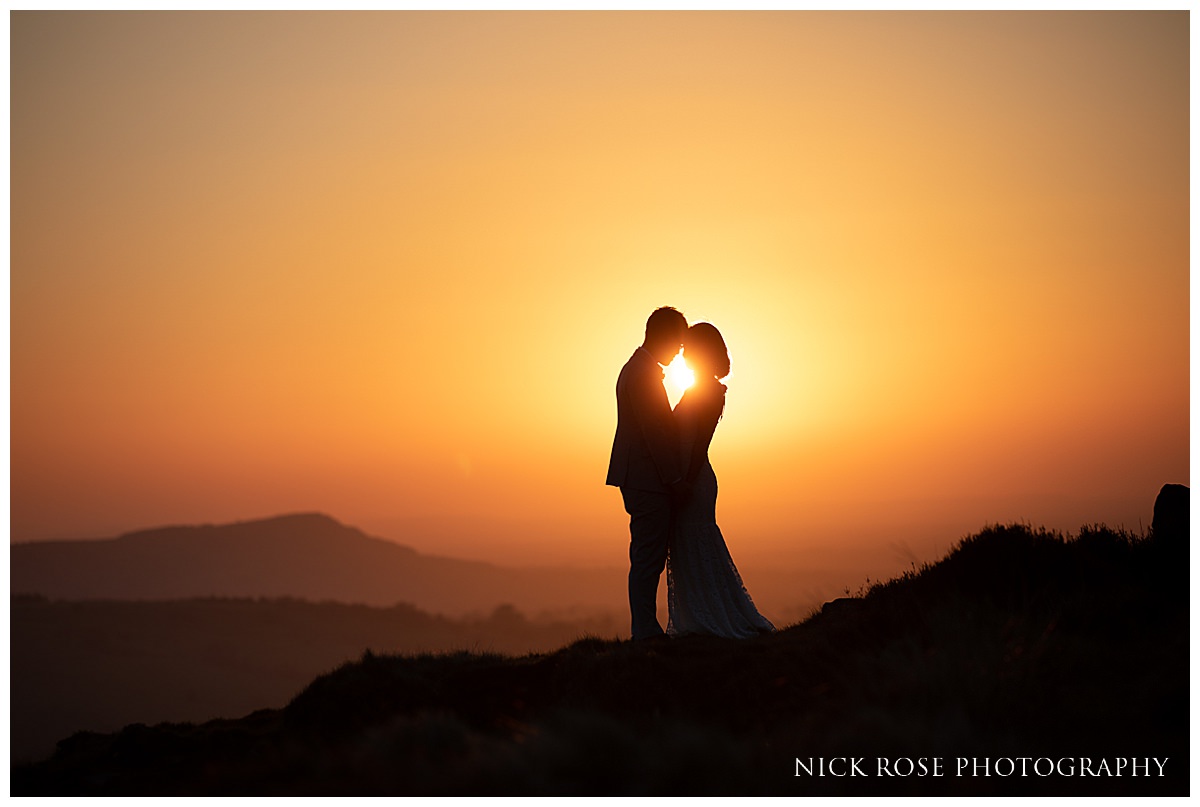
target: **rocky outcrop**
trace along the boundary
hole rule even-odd
[[[1152,527],[1153,538],[1167,545],[1177,546],[1186,549],[1188,543],[1190,526],[1189,487],[1177,484],[1166,484],[1161,488],[1154,505]]]

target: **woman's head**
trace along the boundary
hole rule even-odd
[[[690,327],[683,339],[684,358],[698,376],[722,379],[730,373],[730,361],[726,345],[718,329],[709,323],[701,322]]]

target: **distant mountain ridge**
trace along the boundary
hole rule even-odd
[[[507,568],[485,563],[422,554],[409,547],[374,537],[321,513],[301,513],[221,525],[175,526],[131,532],[112,539],[21,543],[10,545],[11,592],[71,600],[94,599],[158,600],[198,597],[285,597],[387,606],[406,602],[435,613],[460,614],[490,610],[504,602],[530,612],[575,607],[606,609],[623,607],[624,573],[622,569]]]

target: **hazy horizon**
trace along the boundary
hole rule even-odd
[[[1022,522],[1070,533],[1091,522],[1144,531],[1163,483],[1189,484],[1189,16],[1187,12],[115,13],[14,11],[11,24],[11,542],[112,537],[134,530],[316,512],[423,552],[511,565],[627,565],[628,530],[618,491],[602,484],[616,419],[613,386],[653,307],[668,305],[721,328],[733,356],[726,410],[710,452],[721,485],[717,519],[752,589],[755,569],[853,564],[871,576],[942,556],[957,540],[990,524]]]
[[[806,542],[795,551],[756,552],[730,540],[744,580],[760,609],[779,625],[793,624],[830,599],[862,591],[870,582],[892,579],[923,564],[941,561],[959,541],[999,522],[988,522],[955,534],[949,525],[940,531],[928,525],[949,523],[931,515],[908,533],[894,529],[881,535],[878,544],[865,553],[860,545],[841,546],[831,538]],[[550,552],[551,534],[527,536],[523,545],[491,541],[484,543],[469,540],[477,531],[454,541],[453,528],[442,521],[407,520],[400,526],[411,528],[405,532],[377,530],[324,514],[369,536],[410,548],[425,556],[482,562],[509,569],[594,569],[614,572],[610,592],[601,606],[594,590],[579,596],[541,592],[542,606],[535,606],[510,593],[484,598],[490,606],[515,603],[521,611],[536,616],[548,607],[551,613],[583,605],[610,614],[623,614],[627,607],[623,582],[628,563],[623,547],[597,562],[583,562],[569,552]],[[191,588],[174,592],[171,598],[186,599],[202,596],[292,596],[315,602],[374,603],[376,607],[406,602],[430,611],[458,616],[479,611],[480,592],[456,606],[431,606],[424,596],[410,591],[398,580],[394,596],[378,602],[352,587],[344,595],[313,595],[302,590],[279,590],[279,582],[264,577],[255,585],[228,594]],[[111,534],[65,539],[75,541],[114,539],[123,534],[174,527],[223,526],[273,519],[269,517],[218,523],[159,525]],[[143,595],[110,584],[100,598],[145,599]],[[1152,499],[1143,522],[1128,529],[1144,533],[1151,522]],[[1057,530],[1065,535],[1077,534],[1080,527],[1098,522],[1084,519],[1072,530]],[[246,569],[237,561],[237,580],[246,581]],[[658,593],[665,620],[666,585]],[[51,598],[79,599],[80,596],[60,593]],[[1003,523],[1031,523],[1026,518]],[[31,591],[47,594],[36,586]]]

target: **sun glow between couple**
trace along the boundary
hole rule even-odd
[[[688,366],[684,359],[681,350],[665,368],[667,382],[681,393],[694,384],[695,378],[693,370]]]

